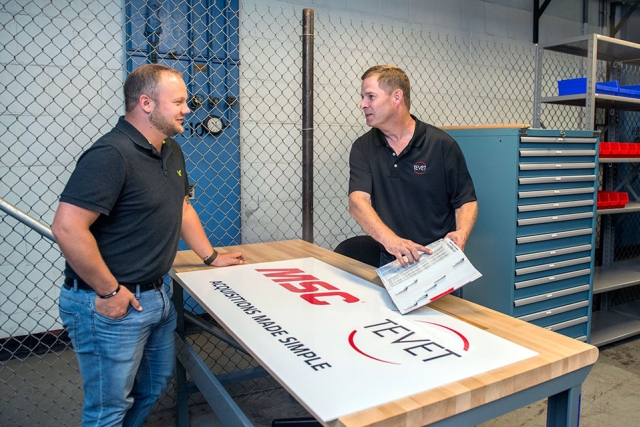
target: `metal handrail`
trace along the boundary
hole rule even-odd
[[[5,201],[4,199],[0,198],[0,210],[1,210],[13,217],[19,221],[53,242],[56,242],[55,238],[49,227],[39,222],[31,217],[14,206]]]

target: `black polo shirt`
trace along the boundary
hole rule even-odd
[[[170,138],[166,138],[160,154],[134,126],[121,118],[114,129],[99,139],[81,155],[73,172],[60,198],[61,201],[101,213],[90,229],[96,239],[101,255],[117,280],[122,283],[143,283],[160,278],[168,272],[175,257],[180,238],[183,202],[189,188],[183,153],[176,141]],[[66,277],[79,278],[67,263],[65,270]]]
[[[474,186],[462,152],[456,142],[444,132],[413,117],[416,122],[416,127],[412,139],[400,155],[396,156],[380,129],[373,128],[354,142],[350,155],[350,171],[349,192],[360,191],[370,194],[373,207],[383,222],[400,237],[425,245],[443,237],[448,233],[456,229],[455,210],[464,204],[476,200]]]

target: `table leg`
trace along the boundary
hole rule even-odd
[[[176,426],[181,427],[189,427],[188,398],[188,386],[185,373],[189,372],[195,385],[214,411],[217,417],[223,426],[251,427],[252,423],[246,416],[229,395],[220,382],[211,372],[185,338],[185,325],[183,289],[176,280],[172,280],[173,291],[172,298],[177,314],[176,337]],[[244,373],[250,377],[264,376],[266,372],[261,368],[250,370],[250,374]]]
[[[555,395],[549,397],[547,411],[547,426],[552,427],[579,427],[580,412],[581,386],[578,385]]]
[[[189,427],[189,422],[188,397],[188,392],[186,374],[186,370],[176,355],[175,385],[176,417],[176,426],[181,427]],[[177,313],[176,340],[184,340],[185,336],[184,317],[184,307],[183,288],[174,280],[172,280],[172,299]]]

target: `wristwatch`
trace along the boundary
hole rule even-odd
[[[213,253],[208,257],[203,260],[204,264],[209,265],[210,265],[214,262],[218,255],[218,252],[214,249]]]

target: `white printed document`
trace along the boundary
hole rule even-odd
[[[398,259],[377,269],[376,271],[400,313],[405,314],[438,299],[443,296],[482,276],[475,268],[460,249],[448,237],[434,242],[427,246],[433,253],[429,255],[423,253],[418,261],[403,268]]]

